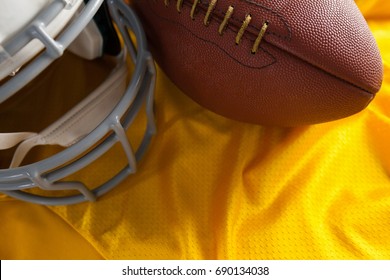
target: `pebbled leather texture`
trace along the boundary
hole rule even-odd
[[[302,0],[298,1],[286,0],[218,0],[206,26],[203,21],[205,17],[211,0],[199,0],[192,19],[190,15],[194,0],[184,0],[179,13],[177,9],[177,0],[134,0],[134,5],[144,25],[154,55],[158,63],[174,83],[184,92],[200,104],[217,113],[236,120],[267,125],[293,126],[325,122],[349,116],[364,109],[379,90],[382,82],[383,72],[382,60],[378,48],[365,20],[353,0]],[[250,52],[264,22],[268,22],[268,28],[255,55]],[[230,5],[235,8],[221,36],[217,31]],[[235,39],[247,15],[251,15],[251,20],[244,32],[240,44],[236,44]]]

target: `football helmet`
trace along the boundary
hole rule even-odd
[[[153,108],[153,98],[156,72],[153,60],[147,48],[146,39],[139,21],[131,8],[122,0],[0,0],[0,150],[5,156],[0,153],[0,192],[12,197],[39,204],[54,205],[72,204],[87,201],[93,201],[116,186],[136,170],[138,162],[145,153],[155,131]],[[107,75],[94,87],[83,86],[83,81],[80,87],[89,91],[59,117],[48,123],[44,110],[61,111],[67,94],[52,98],[53,93],[42,82],[53,83],[52,76],[59,73],[55,70],[49,70],[62,60],[76,58],[80,60],[97,62]],[[111,176],[93,187],[75,178],[74,174],[99,160],[115,146],[125,158],[125,164]],[[73,91],[78,86],[73,85],[84,65],[79,66],[56,80],[64,81],[60,93]],[[141,133],[135,142],[131,140],[130,127],[134,125],[140,114],[144,115],[138,125],[142,125]],[[28,160],[28,156],[35,148],[45,146],[54,148],[37,160],[34,156]],[[36,96],[46,91],[50,91],[43,100],[55,99],[50,105],[45,103],[39,108]],[[28,99],[26,108],[33,107],[31,118],[18,111]],[[10,116],[18,114],[22,120],[23,125],[16,125]],[[91,79],[95,84],[98,77],[91,73]],[[27,126],[40,117],[32,129]]]

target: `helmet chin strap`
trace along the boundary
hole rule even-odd
[[[68,48],[68,50],[80,57],[90,60],[103,56],[103,38],[95,22],[91,20],[89,23],[72,43]]]
[[[93,18],[68,48],[71,52],[83,58],[90,60],[100,57],[105,54],[116,56],[120,53],[122,48],[115,28],[111,20],[106,2],[103,2],[99,9]],[[83,0],[86,4],[88,0]],[[84,7],[83,3],[80,7]]]
[[[126,64],[123,59],[124,55],[121,55],[121,61],[106,80],[93,92],[86,98],[61,118],[39,133],[31,132],[0,133],[0,149],[3,150],[17,146],[10,165],[10,169],[20,166],[27,153],[34,147],[40,145],[59,145],[63,147],[67,147],[77,142],[97,127],[113,110],[120,100],[124,93],[126,88],[127,70]]]
[[[99,28],[94,20],[91,20],[88,24],[73,42],[70,44],[68,49],[74,54],[80,57],[90,60],[97,58],[102,56],[104,52],[103,45],[104,47],[104,39],[102,34],[99,29]],[[84,7],[84,4],[81,4],[81,7]]]

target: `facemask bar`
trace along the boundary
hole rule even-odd
[[[106,1],[111,15],[122,34],[125,45],[135,66],[133,77],[122,99],[110,115],[94,130],[83,139],[58,154],[37,163],[7,170],[0,170],[0,191],[10,196],[23,200],[39,204],[54,205],[74,204],[88,200],[93,201],[113,188],[129,175],[136,171],[136,162],[140,160],[145,152],[156,130],[154,121],[153,106],[153,97],[155,81],[155,69],[153,60],[147,49],[145,36],[134,12],[121,0]],[[128,160],[128,165],[121,170],[112,178],[95,189],[90,190],[80,182],[67,182],[59,181],[93,162],[110,149],[116,142],[120,142]],[[141,108],[145,103],[147,118],[147,127],[141,143],[135,153],[126,136],[126,130],[131,125]],[[50,197],[35,195],[22,190],[36,187],[48,190],[77,190],[81,194],[61,197]],[[127,31],[128,27],[133,32],[137,41],[137,51]],[[88,150],[91,150],[79,159],[73,160],[79,156]],[[110,135],[101,141],[108,133]]]
[[[44,10],[40,16],[39,20],[33,21],[26,30],[16,36],[9,42],[5,42],[0,49],[0,58],[3,57],[3,61],[0,61],[3,68],[13,67],[9,71],[15,71],[21,68],[14,77],[5,82],[0,88],[0,103],[5,101],[18,91],[25,85],[36,77],[56,59],[63,55],[64,51],[76,38],[92,19],[103,2],[103,0],[90,0],[77,17],[66,29],[66,31],[59,35],[57,39],[52,36],[59,31],[55,30],[64,28],[63,23],[69,21],[82,2],[79,0],[55,0]],[[25,59],[34,57],[36,50],[43,47],[46,49],[29,63],[25,65]],[[11,53],[12,50],[17,50],[17,53]],[[22,49],[21,46],[27,46]]]

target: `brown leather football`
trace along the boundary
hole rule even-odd
[[[364,109],[374,97],[382,84],[383,66],[378,48],[365,20],[353,0],[133,0],[133,4],[143,23],[156,61],[175,84],[186,94],[203,106],[219,114],[236,120],[265,125],[294,126],[325,122],[349,116]]]

